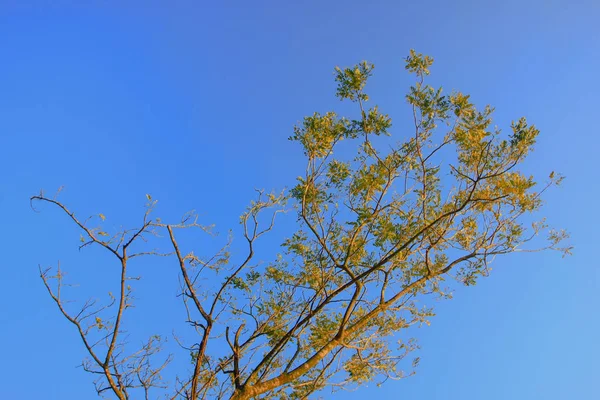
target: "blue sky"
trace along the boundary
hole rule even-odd
[[[600,3],[593,1],[431,1],[426,3],[390,1],[226,1],[220,2],[160,1],[5,1],[0,2],[0,207],[2,218],[2,281],[0,322],[2,350],[0,399],[79,399],[96,397],[89,377],[77,367],[84,353],[75,331],[60,317],[39,280],[37,268],[61,263],[73,279],[100,293],[111,273],[106,256],[96,250],[77,252],[78,232],[55,210],[43,206],[38,214],[30,209],[28,198],[43,188],[50,193],[65,185],[61,199],[82,215],[103,212],[114,227],[138,222],[147,192],[160,201],[160,214],[166,219],[196,208],[206,223],[215,223],[221,232],[237,227],[238,217],[254,194],[253,188],[280,189],[291,185],[303,168],[301,152],[288,138],[294,124],[306,115],[340,107],[334,95],[333,68],[366,59],[377,65],[369,95],[395,119],[393,134],[402,137],[408,110],[403,96],[412,79],[402,68],[410,47],[435,57],[431,83],[469,93],[476,104],[496,106],[496,124],[507,129],[510,121],[524,115],[542,131],[536,150],[527,163],[528,170],[543,177],[554,169],[568,176],[563,187],[548,194],[544,213],[552,225],[569,229],[576,254],[564,260],[554,253],[533,254],[497,260],[492,276],[472,288],[460,288],[452,301],[440,303],[431,327],[419,330],[421,364],[414,378],[324,398],[361,398],[374,395],[382,399],[533,399],[600,398],[600,275],[597,258],[598,149],[600,142],[596,125],[600,88]],[[176,279],[168,262],[149,262],[139,267],[145,283],[138,293],[141,306],[133,311],[132,322],[160,330],[159,317],[172,318],[169,307],[176,307]]]

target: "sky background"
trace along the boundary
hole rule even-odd
[[[60,198],[81,216],[104,212],[109,228],[136,224],[142,215],[146,192],[159,200],[159,213],[165,220],[196,208],[204,223],[215,223],[220,233],[237,227],[238,217],[254,194],[253,188],[280,189],[291,186],[304,167],[300,148],[287,140],[294,125],[306,115],[339,108],[332,71],[335,65],[345,66],[366,59],[377,65],[369,90],[372,100],[395,119],[392,133],[401,140],[410,125],[404,94],[413,80],[403,69],[403,60],[411,48],[435,57],[430,84],[471,94],[475,104],[496,106],[496,125],[508,129],[510,121],[524,115],[543,132],[525,168],[544,178],[554,169],[567,176],[563,187],[549,192],[544,213],[552,225],[570,230],[575,255],[564,259],[554,252],[497,259],[492,276],[473,287],[459,287],[453,300],[436,304],[437,315],[430,326],[419,330],[421,364],[416,376],[378,388],[372,385],[353,393],[323,394],[323,398],[436,399],[600,399],[600,272],[598,260],[599,135],[597,126],[600,86],[600,3],[596,1],[441,1],[417,2],[385,1],[53,1],[1,0],[0,9],[0,205],[2,289],[0,293],[0,399],[78,399],[97,398],[90,377],[77,367],[85,353],[74,329],[59,314],[38,277],[38,266],[55,266],[59,259],[73,281],[82,283],[78,293],[102,293],[116,271],[107,256],[96,250],[77,251],[79,234],[57,210],[44,206],[33,212],[27,199],[44,188],[49,194],[64,185]],[[140,306],[132,312],[132,322],[149,330],[165,328],[161,322],[175,317],[177,280],[171,263],[150,261],[137,265],[144,280],[137,294]]]

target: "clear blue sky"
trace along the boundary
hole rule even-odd
[[[596,1],[437,1],[423,2],[377,1],[51,1],[3,0],[0,4],[0,194],[3,289],[0,294],[0,399],[84,399],[96,397],[89,376],[76,367],[85,353],[73,329],[59,315],[37,276],[37,266],[63,265],[76,281],[99,283],[88,287],[98,291],[110,268],[100,251],[77,252],[78,234],[57,211],[47,207],[34,214],[27,199],[42,188],[50,192],[64,184],[63,200],[82,215],[103,212],[114,227],[136,223],[148,192],[160,201],[162,216],[174,216],[194,208],[223,232],[236,224],[255,187],[284,188],[303,170],[300,150],[287,139],[295,123],[305,115],[337,107],[331,68],[367,59],[377,65],[370,94],[385,112],[398,117],[393,133],[401,137],[407,107],[403,97],[412,80],[401,64],[411,47],[436,58],[431,82],[470,93],[476,104],[496,105],[496,121],[501,128],[523,114],[543,131],[527,168],[545,177],[553,168],[568,177],[563,187],[548,194],[545,212],[551,224],[570,230],[576,254],[563,260],[558,254],[536,254],[498,260],[492,275],[473,288],[460,288],[452,301],[440,303],[431,327],[419,330],[421,364],[414,378],[324,398],[435,399],[600,399],[600,277],[598,257],[599,136],[597,126],[600,86],[600,4]],[[132,321],[151,329],[157,317],[169,317],[169,307],[178,307],[173,265],[151,262],[139,268],[146,280]]]

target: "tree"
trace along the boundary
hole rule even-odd
[[[64,317],[75,326],[89,356],[82,367],[99,378],[95,385],[99,394],[112,393],[120,400],[131,398],[134,393],[163,393],[169,388],[171,399],[229,398],[237,400],[255,398],[301,399],[327,387],[349,386],[405,377],[401,361],[417,348],[415,340],[397,340],[411,325],[427,323],[434,310],[417,306],[421,297],[449,297],[455,282],[473,286],[479,276],[488,276],[490,262],[497,256],[511,253],[552,249],[568,253],[570,248],[560,246],[567,233],[549,229],[543,221],[531,223],[529,215],[541,208],[543,192],[563,179],[553,172],[542,187],[517,169],[531,151],[539,132],[523,118],[513,123],[508,136],[491,126],[492,107],[479,110],[459,91],[447,96],[424,82],[434,59],[411,51],[405,68],[417,77],[406,98],[412,110],[414,131],[398,144],[389,145],[391,118],[376,107],[368,108],[365,86],[375,67],[365,61],[352,68],[336,68],[337,97],[357,104],[357,119],[339,117],[333,112],[306,117],[290,138],[301,146],[307,161],[306,171],[291,190],[279,194],[260,192],[240,218],[247,257],[240,263],[234,263],[229,255],[230,243],[211,257],[203,258],[179,245],[178,236],[183,229],[208,229],[191,213],[175,224],[151,218],[156,202],[149,196],[141,227],[111,234],[80,219],[62,203],[41,193],[31,199],[59,207],[82,231],[80,247],[99,246],[111,253],[120,269],[119,292],[103,307],[90,300],[72,312],[61,295],[65,277],[59,266],[56,273],[40,269],[42,281]],[[169,256],[177,263],[181,279],[181,296],[191,334],[177,340],[191,356],[192,366],[169,385],[161,377],[172,356],[156,361],[164,338],[155,335],[137,350],[123,340],[128,309],[132,304],[129,269],[139,256]],[[282,244],[283,251],[263,265],[255,259],[255,242],[272,230],[278,213],[290,209],[297,210],[297,229]],[[153,234],[166,239],[169,249],[165,254],[146,248],[145,239]],[[209,288],[198,284],[199,277],[215,285]],[[547,242],[534,238],[545,232]],[[105,216],[98,214],[100,226]]]

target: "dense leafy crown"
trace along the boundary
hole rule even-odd
[[[241,217],[248,253],[242,264],[232,264],[227,248],[211,258],[203,259],[180,250],[174,232],[179,228],[198,226],[193,218],[171,225],[147,217],[154,203],[151,199],[142,228],[113,235],[87,227],[60,203],[41,195],[34,198],[59,205],[83,230],[83,243],[104,246],[120,260],[122,283],[126,280],[127,261],[146,252],[128,254],[129,245],[145,235],[165,230],[179,264],[188,322],[200,339],[189,337],[193,369],[171,385],[173,398],[260,398],[301,399],[328,386],[349,388],[367,382],[406,377],[402,360],[417,347],[415,341],[407,337],[406,328],[428,322],[434,311],[421,305],[426,296],[449,297],[453,281],[473,285],[478,277],[489,273],[489,264],[497,255],[550,248],[569,251],[558,246],[566,233],[548,230],[544,222],[532,223],[525,215],[540,209],[542,192],[562,179],[553,172],[544,186],[537,189],[535,179],[520,172],[518,166],[532,150],[539,132],[523,118],[512,124],[508,136],[492,126],[490,106],[478,111],[468,96],[458,92],[449,95],[424,83],[434,59],[411,51],[405,68],[417,78],[406,97],[413,113],[412,127],[397,144],[378,136],[390,136],[392,120],[375,106],[369,109],[365,86],[375,67],[365,61],[352,68],[336,68],[337,97],[357,104],[356,119],[341,117],[332,112],[306,117],[290,138],[300,144],[306,157],[306,172],[289,192],[278,195],[261,193]],[[45,283],[62,312],[77,326],[92,358],[83,366],[103,377],[98,384],[99,393],[110,392],[125,400],[133,390],[163,387],[161,372],[166,365],[149,363],[161,338],[153,337],[145,348],[131,356],[124,356],[127,346],[118,339],[123,329],[123,316],[131,298],[124,282],[114,307],[72,317],[50,284],[50,275],[43,273]],[[283,244],[283,252],[266,265],[254,261],[254,242],[272,229],[276,214],[290,204],[297,210],[298,229]],[[215,286],[209,289],[195,283],[199,273],[214,278]],[[540,245],[532,239],[542,231],[548,231],[548,243]],[[93,335],[104,336],[103,348],[91,346]],[[113,309],[117,311],[105,318],[99,317]],[[61,286],[61,271],[55,277]],[[94,321],[81,317],[90,314]]]

